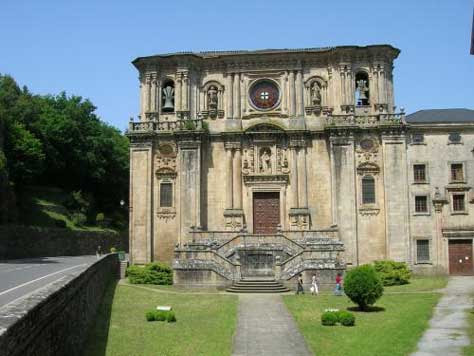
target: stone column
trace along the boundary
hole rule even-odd
[[[233,74],[228,72],[227,77],[227,86],[226,90],[227,94],[227,118],[232,119],[233,117]]]
[[[144,108],[145,106],[145,112],[149,112],[150,110],[151,92],[151,85],[152,79],[150,75],[148,73],[146,76],[145,95],[145,103]]]
[[[151,80],[151,96],[150,94],[151,100],[150,99],[151,104],[150,107],[150,111],[155,112],[156,112],[156,103],[157,95],[156,97],[157,87],[157,81],[156,74],[154,74]]]
[[[182,84],[181,77],[181,73],[177,73],[176,76],[175,90],[174,101],[174,107],[175,105],[174,111],[176,112],[181,111],[182,106],[181,105],[181,88]]]
[[[234,153],[233,166],[233,191],[234,195],[233,200],[233,209],[242,209],[242,185],[241,168],[242,164],[241,155],[241,151],[240,147],[235,149]]]
[[[288,74],[285,72],[283,76],[282,83],[282,97],[281,95],[282,108],[283,114],[288,114],[287,101],[288,101],[287,94],[288,93],[287,86]]]
[[[184,111],[188,111],[189,109],[188,96],[189,98],[189,80],[188,75],[187,73],[183,73],[182,88],[182,110]]]
[[[299,208],[308,208],[307,183],[306,160],[306,149],[304,146],[299,148],[298,155],[298,168],[300,168],[300,172],[298,172],[299,190],[298,194],[299,200]]]
[[[297,208],[298,206],[298,166],[297,157],[298,159],[297,147],[292,147],[290,148],[291,152],[291,161],[292,166],[291,171],[291,189],[292,193],[291,208]]]
[[[144,75],[140,75],[139,77],[140,87],[140,115],[142,120],[145,120],[146,102],[146,79]]]
[[[234,76],[234,80],[233,105],[234,103],[233,112],[233,118],[236,119],[240,119],[240,73],[236,73]]]
[[[294,71],[290,71],[289,76],[289,101],[290,117],[294,116],[295,114],[295,88]]]
[[[303,116],[303,88],[302,75],[302,71],[298,70],[296,74],[296,104],[297,108],[296,109],[296,115],[299,117]]]
[[[226,209],[232,209],[233,205],[232,191],[233,189],[233,169],[232,154],[232,150],[230,147],[226,147],[226,201]]]

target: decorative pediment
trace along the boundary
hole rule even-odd
[[[359,175],[372,174],[378,174],[380,171],[380,167],[376,164],[372,162],[363,162],[365,163],[361,163],[357,168],[357,172]]]
[[[164,142],[159,144],[157,151],[156,160],[155,159],[156,165],[156,175],[161,177],[165,176],[174,177],[176,176],[176,156],[177,156],[175,143],[171,142]]]

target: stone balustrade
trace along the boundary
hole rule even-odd
[[[399,113],[397,114],[388,114],[366,115],[356,115],[352,114],[340,115],[331,115],[326,118],[326,127],[337,126],[350,126],[371,127],[383,125],[400,125],[405,123],[405,113]]]
[[[182,130],[203,130],[202,119],[185,119],[187,120],[163,121],[140,121],[136,122],[130,121],[129,124],[128,133],[155,132],[177,131]]]

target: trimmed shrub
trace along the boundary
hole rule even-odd
[[[147,312],[146,312],[145,316],[147,321],[155,321],[155,315],[154,311],[149,311]]]
[[[174,311],[169,311],[167,317],[167,322],[176,322],[176,317]]]
[[[147,321],[159,321],[176,322],[176,317],[174,311],[154,310],[146,312],[145,316]]]
[[[338,320],[337,312],[324,312],[321,317],[321,319],[322,325],[327,326],[335,326]]]
[[[166,264],[157,262],[153,262],[142,266],[133,265],[127,268],[127,274],[130,283],[135,284],[144,284],[167,285],[171,285],[173,281],[172,280],[172,271],[170,267]]]
[[[85,214],[81,213],[75,213],[71,214],[71,219],[75,226],[81,226],[85,224],[87,220],[87,216]]]
[[[344,326],[354,326],[355,324],[355,316],[351,313],[347,311],[342,311],[338,312],[338,322],[340,323]]]
[[[371,265],[361,265],[363,266],[356,267],[348,271],[346,275],[344,286],[345,293],[354,303],[358,305],[361,310],[367,310],[368,306],[373,304],[383,295],[383,284],[378,274]]]
[[[163,321],[167,320],[167,312],[162,310],[156,310],[154,316],[155,320],[158,321]]]
[[[104,213],[98,213],[96,216],[96,222],[98,225],[102,225],[104,222],[105,217]]]
[[[374,261],[374,267],[381,279],[384,286],[388,286],[408,284],[411,277],[411,273],[408,266],[405,262],[398,262],[387,260],[381,261]]]

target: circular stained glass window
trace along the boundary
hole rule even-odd
[[[260,80],[252,85],[249,93],[251,102],[255,108],[262,110],[268,110],[272,109],[278,105],[280,97],[279,87],[273,81],[267,80]]]

